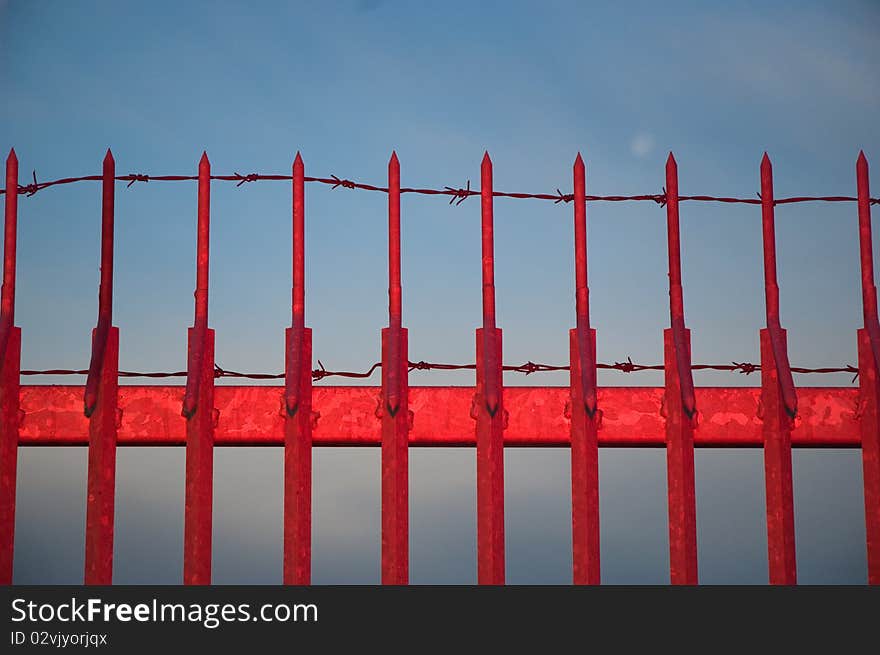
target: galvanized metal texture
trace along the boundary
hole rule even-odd
[[[282,386],[228,386],[216,386],[213,399],[219,415],[214,434],[217,446],[282,446],[284,442],[284,417],[279,413],[284,391]],[[696,387],[696,397],[700,412],[700,424],[694,435],[695,447],[761,448],[764,444],[764,421],[759,417],[762,387]],[[381,422],[375,415],[380,386],[316,386],[313,390],[313,411],[321,415],[312,431],[314,446],[377,447],[381,445]],[[596,400],[603,412],[598,437],[599,447],[666,447],[666,421],[661,414],[665,387],[600,387]],[[82,414],[82,386],[28,385],[20,387],[20,405],[23,412],[20,435],[21,446],[88,446],[88,421]],[[118,388],[121,420],[118,432],[118,446],[185,446],[187,421],[179,414],[182,386],[123,385]],[[504,388],[505,407],[509,416],[503,435],[505,447],[570,447],[571,420],[565,409],[571,398],[570,387],[514,387]],[[475,387],[414,387],[409,388],[409,406],[415,417],[410,432],[410,447],[474,447],[476,443],[472,411]],[[800,389],[799,422],[791,430],[792,446],[816,448],[860,448],[859,388],[807,387]]]

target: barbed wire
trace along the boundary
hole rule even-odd
[[[465,187],[422,188],[404,187],[400,189],[401,194],[442,195],[450,197],[449,204],[459,205],[470,196],[480,195],[480,190],[471,189],[469,179]],[[18,193],[30,198],[39,191],[50,187],[87,181],[102,181],[102,175],[93,175],[62,178],[39,183],[34,169],[31,183],[16,186]],[[340,188],[388,193],[388,188],[354,181],[331,174],[329,178],[304,176],[304,181],[328,185],[333,189]],[[245,175],[236,172],[231,175],[211,175],[210,180],[234,182],[236,187],[259,181],[292,181],[292,175],[250,173]],[[660,194],[626,195],[586,195],[585,200],[591,202],[653,201],[662,207],[668,202],[665,187]],[[563,194],[558,187],[555,193],[532,193],[493,191],[492,196],[519,199],[534,199],[551,201],[555,204],[573,202],[574,194]],[[198,180],[198,175],[153,175],[133,173],[114,177],[116,181],[127,182],[127,189],[137,182],[163,181],[168,182]],[[760,195],[754,198],[747,198],[701,195],[679,195],[678,201],[696,201],[761,205]],[[778,205],[806,202],[855,202],[858,198],[851,196],[798,196],[775,199],[773,204]],[[870,198],[870,204],[880,204],[880,198]],[[8,191],[0,188],[0,196]]]
[[[337,377],[367,379],[382,365],[379,361],[363,372],[327,370],[319,359],[318,367],[312,371],[312,380],[317,381],[330,377]],[[709,370],[735,372],[748,375],[761,370],[761,365],[745,362],[732,362],[728,364],[692,364],[691,369],[695,371]],[[519,365],[503,365],[503,371],[521,373],[527,376],[533,373],[563,371],[571,370],[569,365],[552,365],[529,361]],[[625,362],[597,363],[597,369],[618,371],[624,373],[632,373],[644,371],[664,371],[664,365],[646,365],[635,363],[628,357]],[[215,364],[214,371],[214,378],[237,378],[259,380],[284,379],[285,373],[250,373],[227,370]],[[462,364],[434,363],[421,360],[408,362],[408,371],[451,370],[476,370],[476,364]],[[792,373],[813,374],[849,373],[854,375],[852,382],[857,379],[859,371],[857,367],[848,365],[840,367],[806,368],[802,367],[791,367]],[[131,378],[136,377],[155,378],[187,377],[187,371],[165,372],[141,372],[119,371],[119,378]],[[22,376],[60,375],[88,375],[88,369],[47,369],[45,370],[20,370]]]

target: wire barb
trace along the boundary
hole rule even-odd
[[[240,187],[243,183],[258,181],[260,178],[259,174],[253,173],[248,174],[244,176],[241,175],[237,172],[234,173],[235,178],[239,180],[235,187]]]
[[[614,368],[624,373],[631,373],[637,370],[636,366],[632,361],[630,357],[627,357],[627,362],[615,362],[613,365]]]
[[[746,362],[740,363],[732,362],[732,364],[741,374],[748,375],[760,370],[760,365],[758,365]]]
[[[33,179],[33,183],[26,185],[18,185],[18,194],[24,194],[28,197],[35,195],[42,187],[37,181],[35,170],[32,171]]]
[[[335,181],[331,188],[335,189],[340,186],[350,189],[354,189],[356,185],[354,182],[347,179],[340,179],[335,175],[331,174],[331,178]]]
[[[130,188],[135,182],[143,182],[148,183],[150,179],[149,175],[143,174],[136,174],[132,173],[127,176],[129,180],[128,185],[127,183],[126,188]]]
[[[568,203],[574,200],[574,194],[563,194],[558,187],[556,190],[558,195],[558,199],[554,200],[554,204],[558,204],[561,202]]]
[[[471,191],[470,184],[470,180],[467,180],[466,188],[457,188],[457,189],[447,186],[443,187],[452,195],[449,202],[450,206],[454,203],[458,206],[471,195],[476,194],[476,191]]]

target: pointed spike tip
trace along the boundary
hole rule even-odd
[[[771,162],[768,153],[765,151],[763,154],[761,161],[761,165],[766,167],[771,165]]]
[[[8,163],[9,162],[16,162],[18,161],[16,153],[14,147],[12,147],[7,158]]]
[[[578,152],[575,159],[574,164],[576,167],[580,167],[580,168],[584,167],[584,162],[582,156],[580,152]]]
[[[203,151],[203,153],[201,157],[199,162],[200,166],[209,165],[209,160],[206,151]]]
[[[867,160],[863,150],[860,150],[859,153],[857,160],[857,164],[860,166],[867,166]]]
[[[111,163],[115,163],[115,161],[110,148],[108,148],[106,154],[105,153],[104,163],[106,164]]]
[[[393,150],[390,158],[389,163],[395,164],[395,165],[399,164],[398,156],[397,155],[396,150]]]
[[[677,164],[676,160],[672,151],[670,151],[667,158],[667,163],[666,161],[667,166],[676,166]]]
[[[482,160],[482,164],[485,165],[491,165],[492,163],[491,159],[489,155],[488,151],[484,151],[484,155]]]
[[[297,151],[296,154],[294,161],[294,165],[297,165],[302,166],[303,164],[303,160],[300,151]]]

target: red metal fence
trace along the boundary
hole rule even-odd
[[[573,193],[540,194],[493,192],[491,159],[483,156],[480,188],[401,189],[398,157],[390,157],[387,188],[342,179],[305,177],[303,160],[298,153],[290,175],[211,175],[208,155],[201,156],[197,176],[116,175],[114,159],[108,150],[101,175],[19,184],[17,155],[12,150],[6,165],[4,267],[0,321],[0,583],[12,583],[17,450],[19,446],[88,445],[85,584],[112,583],[116,445],[186,445],[184,583],[207,584],[211,581],[213,446],[284,445],[284,584],[310,584],[312,446],[382,446],[382,583],[408,583],[408,447],[413,446],[476,446],[478,579],[481,584],[505,583],[503,448],[507,446],[559,446],[571,449],[573,582],[596,585],[601,581],[598,488],[598,446],[666,447],[671,583],[696,584],[698,580],[693,446],[743,446],[764,448],[770,583],[796,584],[791,446],[862,448],[869,584],[880,584],[880,336],[871,242],[871,206],[866,159],[861,152],[856,165],[858,196],[774,198],[771,165],[766,153],[760,167],[759,199],[679,195],[676,162],[670,153],[663,194],[637,196],[587,196],[584,163],[579,154],[573,167]],[[278,375],[225,372],[214,363],[214,332],[208,325],[210,181],[291,180],[292,186],[293,260],[292,319],[285,335],[285,372]],[[120,373],[118,366],[119,329],[112,325],[113,230],[115,181],[198,180],[197,272],[194,325],[188,331],[188,370],[175,373]],[[20,368],[21,329],[14,326],[17,198],[51,186],[88,180],[102,181],[102,235],[99,309],[88,370],[27,371]],[[381,331],[382,361],[365,373],[312,370],[312,334],[305,321],[304,264],[305,182],[387,193],[389,202],[389,326]],[[791,367],[780,321],[775,249],[774,206],[808,201],[855,202],[858,206],[864,323],[858,334],[858,368],[809,369]],[[476,364],[454,365],[410,361],[401,315],[400,194],[445,195],[458,204],[475,194],[481,201],[483,324],[476,332]],[[685,327],[680,263],[679,202],[689,200],[761,205],[767,326],[760,331],[760,364],[693,365],[691,361],[689,330]],[[570,365],[503,366],[501,329],[495,324],[493,202],[496,196],[574,203],[576,327],[569,332]],[[664,365],[602,364],[596,361],[596,332],[590,325],[587,273],[586,205],[589,201],[655,201],[667,211],[671,327],[664,331]],[[694,388],[691,370],[703,368],[761,372],[761,388]],[[626,372],[649,368],[665,370],[665,387],[597,387],[596,368],[613,368]],[[476,370],[476,387],[409,387],[408,371],[428,368]],[[570,369],[570,387],[502,387],[502,370],[532,371]],[[791,372],[856,372],[860,388],[795,388]],[[21,374],[88,373],[86,386],[20,386]],[[367,377],[381,365],[382,387],[317,386],[312,381],[330,376]],[[118,378],[187,376],[182,407],[180,386],[119,386]],[[284,378],[284,388],[260,386],[215,386],[215,377]]]

